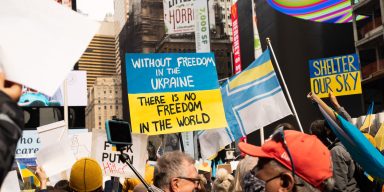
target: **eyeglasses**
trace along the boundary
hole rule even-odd
[[[289,149],[287,143],[285,139],[285,136],[283,127],[280,127],[275,130],[275,132],[271,135],[271,139],[277,142],[281,142],[283,145],[284,150],[286,151],[290,160],[292,171],[292,176],[295,177],[295,168],[293,159]],[[281,175],[280,173],[279,177]]]
[[[201,182],[201,179],[197,178],[182,177],[175,177],[177,178],[187,180],[192,182],[197,186],[199,186]]]

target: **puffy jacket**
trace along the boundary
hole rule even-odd
[[[9,96],[4,93],[5,92],[0,91],[0,185],[1,185],[8,172],[9,172],[13,163],[16,149],[17,143],[22,133],[22,128],[24,124],[24,116],[23,112],[21,108],[17,106],[17,103],[13,102]]]

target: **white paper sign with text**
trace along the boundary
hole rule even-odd
[[[120,161],[119,158],[120,153],[113,145],[108,143],[106,133],[104,130],[94,129],[92,133],[93,137],[92,148],[92,157],[96,159],[99,163],[102,169],[104,176],[112,176],[126,178],[136,178],[136,175],[130,170],[129,166]],[[147,148],[147,144],[148,136],[143,134],[132,134],[132,141],[133,145],[128,147],[124,152],[124,153],[128,154],[128,162],[132,164],[142,176],[145,174],[145,166],[148,155]]]

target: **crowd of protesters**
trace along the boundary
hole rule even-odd
[[[285,123],[278,126],[275,131],[265,142],[262,146],[255,146],[241,141],[238,146],[243,154],[243,158],[239,163],[236,170],[232,173],[225,169],[218,169],[214,178],[208,173],[199,173],[195,166],[195,160],[179,150],[164,153],[157,161],[154,170],[146,172],[145,180],[151,188],[147,189],[138,179],[126,179],[124,183],[120,184],[117,191],[129,191],[143,192],[145,191],[186,192],[198,191],[205,192],[211,191],[216,192],[256,192],[260,191],[275,192],[291,191],[298,192],[336,191],[334,192],[384,191],[381,181],[370,181],[362,169],[353,159],[347,150],[333,132],[325,120],[316,120],[311,124],[309,135],[295,130],[292,125]],[[0,182],[2,183],[5,177],[10,170],[13,162],[17,142],[21,135],[23,123],[23,112],[16,104],[21,92],[21,85],[6,83],[4,75],[0,72],[0,133]],[[43,169],[39,166],[36,172],[41,184],[37,191],[115,191],[117,190],[104,183],[102,171],[97,161],[90,158],[84,158],[77,161],[72,167],[69,180],[61,180],[53,186],[47,186],[48,179]],[[340,106],[335,96],[331,93],[329,97],[335,111],[350,122],[351,118],[344,108]],[[333,111],[316,95],[311,93],[307,96],[311,101],[323,106],[332,117]]]

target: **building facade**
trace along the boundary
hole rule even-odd
[[[114,117],[121,119],[123,114],[122,103],[122,89],[121,78],[117,74],[112,76],[97,77],[94,82],[93,86],[89,88],[88,93],[88,105],[85,110],[86,126],[89,129],[97,128],[98,129],[105,129],[105,121],[113,118]]]
[[[365,111],[373,100],[375,103],[376,112],[384,110],[384,0],[358,0],[360,1],[351,0],[353,7],[353,19],[354,35],[356,51],[359,56],[362,74],[362,86],[364,98]],[[357,20],[358,15],[368,16],[366,18],[361,20]]]
[[[230,37],[229,40],[232,41],[232,27],[231,12],[231,8],[232,4],[231,0],[213,0],[216,2],[215,5],[215,9],[219,14],[219,21],[224,27],[224,33]]]
[[[94,83],[97,77],[104,76],[115,75],[116,73],[117,58],[119,58],[118,53],[119,55],[117,41],[115,33],[114,22],[101,22],[101,26],[99,31],[93,38],[88,47],[81,57],[78,62],[78,69],[87,71],[87,87],[90,88]]]

